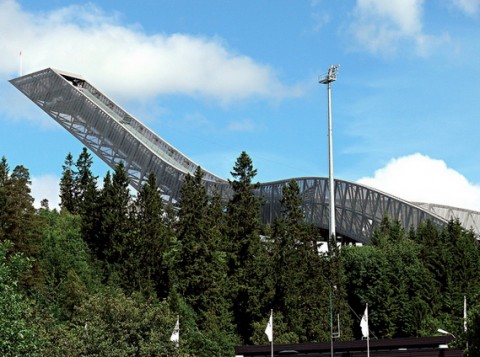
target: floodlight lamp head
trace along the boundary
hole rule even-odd
[[[451,333],[447,331],[440,328],[436,330],[438,331],[437,332],[447,335],[449,335],[456,339],[455,335],[454,335]]]
[[[320,77],[319,82],[321,84],[327,84],[336,81],[337,72],[339,67],[338,63],[337,65],[333,65],[329,68],[327,73]]]

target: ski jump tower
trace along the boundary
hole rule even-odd
[[[37,72],[25,75],[9,81],[20,91],[112,168],[123,161],[133,187],[139,191],[151,172],[155,174],[164,199],[175,204],[179,198],[181,185],[185,176],[194,173],[199,166],[119,106],[80,76],[62,71],[48,68]],[[346,181],[336,179],[334,188],[335,200],[336,228],[337,234],[368,245],[374,227],[387,215],[392,219],[400,221],[407,230],[411,227],[416,228],[422,221],[429,220],[438,225],[444,225],[449,217],[438,215],[444,212],[458,215],[466,228],[473,227],[476,232],[480,232],[480,213],[471,211],[451,208],[435,211],[436,205],[419,206],[365,186]],[[302,206],[306,221],[328,231],[329,217],[329,195],[328,178],[316,177],[303,177],[294,179],[298,184],[303,201]],[[256,194],[263,197],[265,203],[262,210],[263,221],[268,223],[281,214],[280,200],[283,187],[291,180],[282,180],[261,184]],[[208,192],[216,191],[226,198],[232,194],[228,181],[202,169]]]

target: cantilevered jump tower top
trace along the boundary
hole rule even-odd
[[[123,161],[133,187],[138,190],[146,180],[149,174],[153,172],[159,178],[163,178],[157,182],[166,200],[174,200],[178,199],[180,184],[184,175],[188,173],[194,173],[198,165],[192,161],[120,107],[88,82],[78,75],[48,68],[13,80],[10,82],[110,166],[114,168],[119,162]],[[204,170],[204,180],[214,183],[226,184],[226,181]]]

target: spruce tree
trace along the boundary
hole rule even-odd
[[[291,339],[284,342],[309,341],[327,339],[329,322],[329,296],[328,263],[319,256],[317,249],[318,230],[304,223],[304,217],[301,205],[302,201],[297,181],[291,180],[283,189],[283,194],[280,202],[282,206],[282,216],[274,222],[272,237],[274,245],[272,250],[274,267],[275,293],[273,309],[281,313],[286,327],[285,336],[278,336],[284,339]]]
[[[2,227],[4,238],[12,241],[15,246],[15,251],[25,253],[28,257],[35,254],[38,235],[36,228],[36,220],[35,209],[33,205],[34,200],[30,193],[30,187],[31,183],[28,169],[20,165],[16,166],[9,176],[8,171],[5,169],[6,161],[2,161],[3,170],[2,176],[4,181],[6,172],[7,173],[4,185],[4,197],[0,199],[5,201],[4,209],[2,209],[0,226]]]
[[[7,186],[9,175],[9,166],[4,155],[0,161],[0,240],[4,240],[6,225],[7,203]]]
[[[93,246],[98,258],[106,262],[108,272],[118,274],[120,278],[127,273],[130,266],[126,265],[131,262],[133,253],[128,246],[129,235],[132,234],[131,230],[132,226],[130,216],[130,202],[131,198],[129,190],[129,180],[123,162],[120,162],[115,168],[113,175],[107,172],[104,181],[104,186],[100,195],[97,212],[93,226],[98,228],[95,231]],[[129,286],[129,282],[125,280],[125,286]]]
[[[163,257],[169,245],[170,236],[164,223],[165,215],[161,193],[157,186],[155,174],[151,173],[146,182],[140,190],[134,203],[134,216],[133,214],[134,228],[133,233],[129,237],[129,248],[133,252],[131,266],[131,282],[134,287],[142,291],[154,287],[159,297],[166,297],[168,292],[168,274],[166,264]]]
[[[76,209],[75,200],[75,184],[74,180],[75,176],[74,167],[73,156],[69,152],[62,167],[63,169],[62,176],[60,182],[60,206],[64,209],[71,213],[75,213]]]
[[[98,253],[96,237],[99,230],[99,211],[98,207],[100,199],[100,194],[97,188],[97,178],[93,173],[91,169],[93,162],[92,158],[88,150],[84,147],[73,168],[71,154],[67,155],[63,168],[64,172],[60,183],[62,204],[62,208],[66,208],[69,212],[81,215],[81,230],[83,239],[95,253]]]
[[[76,163],[76,169],[74,173],[74,180],[75,204],[74,211],[79,212],[83,215],[87,215],[92,208],[92,200],[96,200],[97,194],[96,182],[97,178],[93,174],[91,168],[93,161],[91,155],[85,147],[84,147]]]
[[[260,217],[261,199],[253,192],[259,185],[252,182],[257,172],[253,167],[252,159],[243,151],[238,158],[231,173],[234,180],[229,181],[233,191],[233,196],[227,205],[227,220],[226,235],[228,240],[229,266],[229,274],[231,278],[231,296],[234,309],[234,317],[238,333],[246,343],[250,342],[253,334],[253,323],[262,319],[270,305],[273,294],[272,282],[267,278],[271,275],[267,272],[271,267],[265,247],[261,240],[262,227]]]
[[[187,174],[181,189],[180,209],[178,215],[178,240],[180,244],[180,249],[177,263],[175,268],[177,279],[176,285],[178,291],[197,314],[197,323],[204,332],[209,333],[213,336],[228,336],[231,326],[226,297],[226,272],[227,268],[224,253],[220,250],[221,234],[218,219],[220,214],[218,201],[210,199],[202,182],[203,174],[199,166],[193,176]]]

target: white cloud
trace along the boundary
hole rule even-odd
[[[480,185],[471,183],[462,175],[458,172],[448,167],[444,161],[433,159],[419,153],[391,160],[385,167],[375,171],[374,176],[362,178],[357,182],[380,190],[406,200],[416,202],[434,203],[475,210],[480,211]]]
[[[357,0],[353,13],[353,21],[350,27],[350,31],[358,45],[370,52],[377,54],[391,54],[396,52],[401,43],[413,43],[416,53],[423,56],[428,54],[432,48],[448,40],[448,36],[434,36],[426,34],[423,29],[422,17],[423,9],[423,0]]]
[[[238,121],[230,122],[228,126],[228,130],[231,131],[243,132],[254,131],[257,127],[254,122],[250,119],[244,119],[240,121]]]
[[[43,199],[47,199],[49,202],[49,208],[52,209],[56,208],[58,211],[60,202],[59,193],[59,178],[53,175],[45,175],[41,176],[35,176],[31,178],[32,183],[31,186],[31,196],[35,199],[34,206],[35,208],[39,208],[40,204]]]
[[[480,0],[451,0],[452,4],[468,15],[472,16],[478,14],[480,10]]]
[[[125,98],[138,98],[175,93],[212,98],[224,103],[251,97],[260,97],[277,99],[301,94],[298,88],[284,85],[269,66],[257,63],[252,58],[230,51],[220,39],[182,34],[160,34],[147,35],[138,25],[126,26],[120,23],[117,16],[106,14],[93,5],[76,5],[44,13],[26,13],[15,0],[0,0],[0,32],[7,35],[0,38],[0,75],[12,75],[18,72],[20,50],[22,53],[24,74],[50,67],[82,75],[108,93]]]

